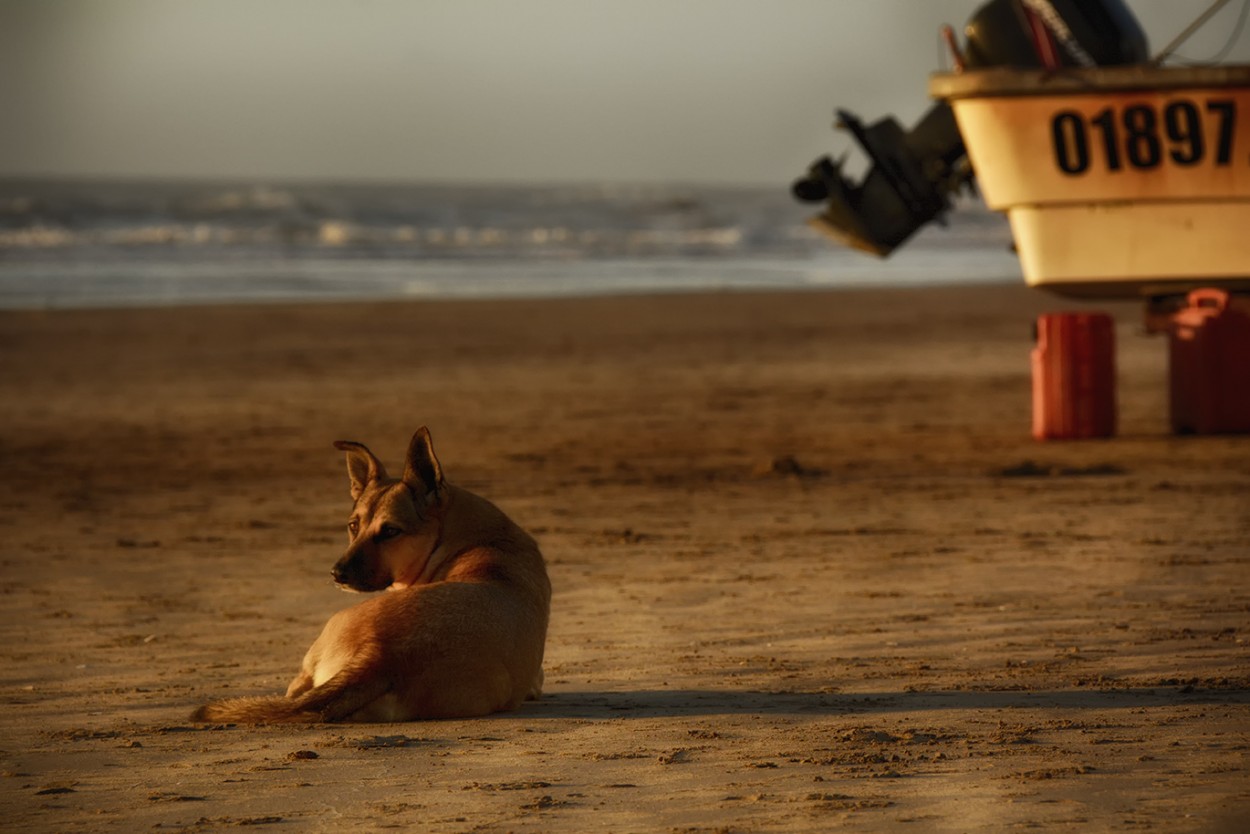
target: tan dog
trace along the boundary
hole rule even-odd
[[[539,697],[551,588],[536,542],[489,501],[445,482],[426,427],[412,437],[402,478],[389,479],[381,463],[360,443],[340,441],[334,445],[346,452],[354,507],[348,525],[351,545],[332,570],[335,581],[347,590],[388,592],[333,615],[306,655],[285,696],[230,699],[204,705],[191,716],[194,721],[253,723],[276,722],[385,721],[472,717],[515,708],[525,699]]]

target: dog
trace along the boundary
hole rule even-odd
[[[328,722],[381,722],[474,717],[517,708],[523,700],[539,698],[551,589],[543,558],[535,540],[486,499],[446,482],[427,427],[418,428],[409,445],[402,477],[391,479],[377,458],[363,444],[339,440],[334,447],[345,451],[354,507],[347,526],[350,544],[331,572],[342,589],[360,592],[388,591],[333,615],[303,659],[302,667],[283,696],[235,698],[206,704],[195,711],[190,720],[215,723]]]

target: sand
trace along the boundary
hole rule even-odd
[[[1103,305],[1118,317],[1121,435],[1110,441],[1036,443],[1029,437],[1029,326],[1036,313],[1068,306],[1018,286],[877,291],[713,294],[564,300],[293,305],[0,313],[0,527],[4,539],[0,629],[0,818],[6,831],[207,831],[249,826],[275,831],[1004,831],[1013,829],[1208,832],[1250,831],[1250,437],[1171,438],[1166,425],[1166,341],[1141,333],[1139,305]],[[489,719],[383,725],[243,728],[188,724],[190,710],[208,698],[282,691],[326,617],[355,600],[332,587],[328,571],[344,545],[349,485],[335,438],[360,440],[394,466],[416,426],[428,423],[449,479],[492,498],[541,541],[555,588],[543,700]]]

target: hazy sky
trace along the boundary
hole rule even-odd
[[[908,124],[927,108],[926,75],[942,66],[937,31],[943,21],[960,26],[982,0],[306,0],[0,0],[0,175],[191,176],[468,181],[789,182],[815,156],[850,144],[829,130],[835,104],[872,119],[891,112]],[[1209,4],[1204,0],[1129,0],[1157,50]],[[1245,0],[1236,0],[1182,51],[1192,59],[1207,58],[1224,43]],[[1229,59],[1250,63],[1250,37],[1243,33]]]

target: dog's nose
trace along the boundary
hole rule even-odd
[[[335,582],[339,584],[345,584],[347,577],[347,573],[346,566],[342,563],[336,563],[332,569],[332,575]]]

